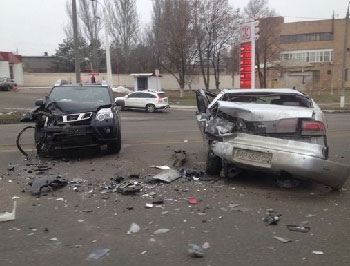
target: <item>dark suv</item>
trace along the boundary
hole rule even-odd
[[[67,84],[63,82],[61,83],[56,83],[44,100],[38,100],[35,102],[36,108],[21,121],[36,121],[34,136],[38,155],[49,155],[59,150],[91,146],[107,145],[108,153],[119,153],[121,146],[121,136],[120,119],[118,106],[122,105],[121,101],[114,103],[112,90],[107,86],[96,84]]]

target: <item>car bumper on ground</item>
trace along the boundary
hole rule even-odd
[[[293,177],[318,182],[336,189],[341,189],[350,174],[350,167],[339,163],[323,159],[324,157],[321,145],[306,143],[302,142],[248,134],[242,133],[235,134],[237,135],[225,137],[222,142],[218,142],[214,141],[211,145],[213,153],[227,162],[242,168],[274,173],[276,174],[285,173],[291,174]]]

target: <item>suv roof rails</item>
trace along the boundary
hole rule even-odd
[[[65,84],[69,84],[70,82],[66,80],[62,79],[58,79],[55,83],[54,86],[60,86]]]

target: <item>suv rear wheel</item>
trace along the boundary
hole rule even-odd
[[[150,113],[153,113],[155,110],[156,109],[154,105],[152,104],[147,104],[146,107],[146,111]]]

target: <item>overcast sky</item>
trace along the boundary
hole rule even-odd
[[[47,52],[51,55],[55,54],[58,45],[66,37],[63,29],[66,24],[68,19],[65,8],[67,0],[0,0],[1,19],[0,28],[0,51],[4,51],[17,53],[21,55],[42,55]],[[279,15],[284,16],[286,22],[315,19],[331,19],[334,10],[337,18],[345,18],[348,0],[269,0],[269,7],[275,10]],[[146,23],[150,21],[152,9],[152,0],[137,0],[138,11],[142,23]],[[243,9],[250,0],[228,0],[233,7]]]

